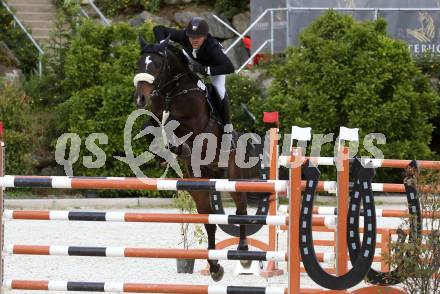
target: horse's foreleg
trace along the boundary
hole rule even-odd
[[[232,197],[236,205],[236,215],[247,215],[247,204],[246,193],[231,193],[231,197]],[[240,239],[239,244],[237,249],[240,250],[248,250],[248,246],[246,236],[246,225],[240,225]]]
[[[248,243],[246,233],[246,225],[240,225],[240,235],[239,244],[237,249],[240,250],[249,250],[248,245]],[[236,212],[237,215],[247,215],[247,212],[246,212],[243,214]]]
[[[231,193],[231,195],[234,200],[236,204],[237,209],[236,210],[236,215],[247,215],[247,202],[246,193]],[[249,248],[246,233],[246,225],[240,225],[240,235],[239,244],[237,248],[239,250],[249,250]],[[252,261],[250,260],[241,260],[240,262],[243,267],[248,269],[251,265]]]
[[[213,212],[210,204],[209,197],[206,193],[193,191],[190,193],[194,200],[196,204],[198,213],[201,214],[210,214]],[[218,262],[218,260],[208,260],[210,273],[211,276],[214,281],[220,281],[224,274],[224,270],[222,266]],[[208,241],[208,250],[215,250],[216,245],[215,236],[216,231],[217,227],[215,224],[205,224],[204,226],[207,233]]]

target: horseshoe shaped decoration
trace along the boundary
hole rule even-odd
[[[352,267],[346,274],[337,277],[329,274],[323,269],[319,263],[314,249],[312,231],[312,220],[314,196],[320,176],[319,169],[308,160],[307,166],[304,170],[304,174],[306,181],[306,190],[302,200],[302,205],[300,219],[300,239],[299,244],[302,261],[305,269],[312,280],[323,287],[334,290],[342,290],[350,288],[356,285],[364,279],[370,269],[374,257],[376,242],[376,220],[374,200],[371,186],[371,182],[375,172],[373,168],[365,167],[361,167],[357,174],[355,174],[355,182],[359,182],[359,185],[354,185],[357,190],[353,189],[352,198],[362,199],[363,205],[366,212],[364,219],[364,225],[365,231],[363,237],[363,241]],[[349,243],[349,247],[358,245],[354,243]],[[358,226],[355,231],[359,230]]]
[[[416,162],[412,160],[407,169],[404,183],[408,206],[408,210],[411,218],[410,223],[410,232],[409,239],[414,240],[414,234],[419,235],[421,232],[422,226],[421,213],[419,200],[417,196],[417,191],[413,183],[417,166]],[[348,216],[349,219],[355,221],[347,223],[347,241],[351,244],[355,244],[354,248],[350,246],[348,248],[351,262],[354,263],[359,254],[360,240],[359,230],[358,232],[360,205],[360,199],[351,197],[350,202]],[[395,285],[403,281],[399,276],[402,269],[398,265],[394,270],[387,272],[379,272],[371,268],[367,275],[367,281],[370,283],[380,285]],[[353,162],[352,170],[358,170],[360,167],[360,161]],[[399,238],[399,242],[405,242],[406,236]],[[356,181],[355,186],[359,184]]]
[[[255,215],[260,215],[267,216],[269,209],[269,201],[270,193],[257,193],[261,196],[258,202],[258,207]],[[215,214],[225,214],[225,212],[222,203],[221,193],[214,191],[211,195],[211,206]],[[240,237],[240,225],[218,225],[224,232],[232,236],[236,237]],[[260,230],[264,226],[259,224],[254,224],[250,225],[246,225],[246,236],[250,236],[254,234]],[[259,167],[259,171],[260,179],[264,180],[268,180],[269,168],[261,168],[261,160],[260,158]]]

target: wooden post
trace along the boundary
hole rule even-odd
[[[289,256],[288,265],[288,288],[289,294],[300,294],[300,263],[299,240],[299,230],[301,198],[301,176],[302,156],[302,152],[301,148],[292,148],[292,155],[290,165],[290,187],[288,188],[289,196],[289,231],[288,252]]]
[[[385,229],[382,231],[381,238],[381,271],[383,272],[387,272],[390,270],[388,261],[387,263],[385,259],[383,256],[384,254],[389,255],[390,251],[389,249],[390,235],[390,231],[389,229]]]
[[[3,252],[4,242],[3,233],[4,235],[3,215],[4,209],[4,189],[6,188],[0,188],[0,247],[2,254]],[[3,177],[5,172],[4,169],[5,169],[4,160],[5,162],[5,158],[4,148],[5,150],[4,135],[3,124],[4,123],[0,122],[0,176]],[[0,280],[2,286],[3,284],[4,274],[4,263],[3,254],[2,255],[1,253],[0,264]]]
[[[278,180],[278,133],[279,129],[275,128],[271,128],[269,132],[269,151],[270,161],[269,176],[269,180]],[[269,225],[268,246],[268,251],[276,251],[278,247],[277,226]],[[283,274],[283,270],[278,268],[278,265],[276,261],[269,261],[265,271],[261,272],[261,276],[266,277],[278,276]],[[273,216],[277,215],[278,204],[278,200],[277,193],[271,193],[269,200],[269,209],[268,214]]]

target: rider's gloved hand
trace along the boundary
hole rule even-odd
[[[193,61],[189,63],[189,68],[194,72],[199,73],[203,75],[208,75],[208,67],[206,67],[195,61]]]

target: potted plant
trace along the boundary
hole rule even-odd
[[[180,226],[181,243],[186,250],[193,246],[197,244],[201,244],[206,241],[206,237],[202,229],[202,226],[188,223],[181,223]],[[175,206],[179,209],[181,214],[192,214],[197,213],[195,202],[192,199],[191,195],[186,191],[177,191],[177,192],[174,198],[174,202]],[[177,259],[177,273],[193,273],[195,259]]]

